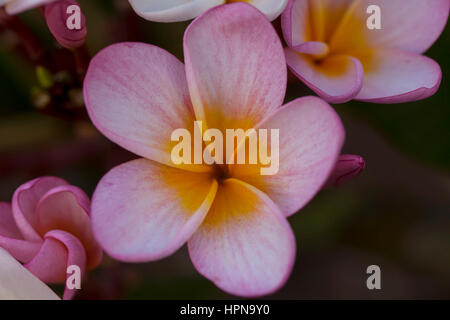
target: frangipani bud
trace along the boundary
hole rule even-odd
[[[45,7],[45,16],[48,28],[60,45],[68,49],[74,49],[84,45],[87,33],[86,24],[86,20],[76,0],[61,0],[51,3]]]
[[[341,155],[338,160],[335,167],[330,176],[324,188],[328,188],[338,186],[352,179],[360,174],[365,168],[365,161],[363,157],[355,155]]]

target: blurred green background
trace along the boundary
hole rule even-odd
[[[393,105],[380,105],[354,102],[334,106],[346,126],[347,138],[343,152],[362,155],[367,161],[366,171],[356,179],[338,188],[323,191],[305,208],[290,219],[298,241],[298,254],[294,271],[285,287],[268,299],[321,298],[413,299],[450,298],[450,118],[448,76],[450,72],[450,27],[444,33],[426,55],[438,61],[443,71],[443,82],[436,96],[419,102]],[[0,28],[0,95],[2,100],[0,108],[0,201],[10,201],[14,190],[21,184],[42,174],[59,176],[82,188],[91,195],[98,181],[108,169],[133,157],[101,136],[82,115],[84,111],[80,100],[80,81],[68,79],[64,69],[72,63],[66,50],[58,49],[39,13],[33,10],[19,17],[33,29],[52,55],[51,71],[62,79],[60,89],[43,88],[36,75],[36,65],[27,59],[16,36],[5,28]],[[158,262],[143,264],[123,264],[106,257],[101,267],[89,274],[77,299],[202,299],[231,298],[197,273],[184,247],[173,256]],[[188,23],[162,24],[143,21],[131,10],[126,0],[108,1],[78,0],[87,18],[89,51],[93,54],[110,44],[122,41],[141,41],[162,47],[182,59],[182,35]],[[366,287],[366,268],[373,264],[380,265],[382,273],[382,290],[369,291]],[[69,120],[47,115],[42,108],[47,102],[57,107],[63,105],[74,118]],[[312,92],[291,76],[286,101]]]

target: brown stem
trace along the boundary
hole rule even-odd
[[[80,47],[72,50],[74,57],[76,66],[76,70],[77,74],[80,78],[79,80],[82,82],[87,71],[91,58],[89,51],[86,45],[87,44],[85,44]]]

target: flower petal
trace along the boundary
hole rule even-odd
[[[48,231],[55,230],[60,230],[68,232],[80,240],[86,250],[88,262],[87,269],[92,269],[99,265],[103,257],[102,250],[94,238],[88,213],[90,209],[90,201],[86,194],[79,188],[72,186],[61,186],[52,189],[43,196],[39,202],[36,210],[38,218],[37,225],[37,230],[43,237]]]
[[[400,49],[415,53],[423,53],[435,42],[442,32],[448,19],[450,7],[450,2],[447,0],[431,0],[427,1],[419,0],[362,0],[353,2],[356,3],[350,8],[333,37],[335,42],[340,42],[348,48],[353,47],[368,46],[376,48],[380,47]],[[368,16],[367,10],[370,5],[376,5],[380,7],[381,11],[381,30],[372,30],[366,27]],[[336,45],[339,47],[345,47],[342,45]]]
[[[350,56],[342,55],[336,55],[327,57],[321,63],[316,63],[311,56],[299,53],[292,49],[286,48],[285,50],[287,63],[291,71],[310,88],[325,100],[331,103],[344,103],[354,98],[361,89],[363,82],[364,75],[363,68],[359,60]]]
[[[310,41],[316,41],[325,42],[329,40],[344,16],[353,0],[322,0],[318,1],[300,0],[290,0],[285,10],[282,15],[282,28],[284,37],[290,48]]]
[[[184,48],[187,77],[192,100],[197,119],[205,121],[208,127],[218,129],[251,128],[283,103],[287,80],[286,64],[280,40],[271,24],[261,13],[252,6],[245,3],[236,3],[227,5],[216,7],[194,21],[187,29],[184,40]]]
[[[288,0],[249,0],[251,1],[246,1],[251,4],[261,11],[261,12],[265,14],[267,18],[271,21],[275,20],[282,13],[286,7]]]
[[[276,205],[264,193],[249,185],[236,179],[227,179],[220,186],[215,201],[203,224],[188,242],[190,257],[197,270],[204,276],[212,281],[221,289],[231,294],[248,297],[267,295],[279,289],[287,280],[294,264],[296,248],[295,240],[292,230]]]
[[[8,203],[0,202],[0,247],[7,250],[14,258],[22,262],[27,262],[31,260],[34,255],[38,252],[42,242],[34,242],[23,240],[23,238],[15,223],[12,212],[11,205]]]
[[[44,242],[40,251],[30,262],[24,265],[32,273],[41,280],[47,283],[52,283],[54,284],[61,283],[65,284],[67,275],[67,270],[68,266],[75,265],[79,267],[82,274],[84,274],[86,263],[86,255],[82,244],[76,237],[64,231],[58,230],[53,230],[46,234]],[[75,292],[66,288],[63,298],[66,299],[70,299]]]
[[[329,48],[327,44],[323,42],[313,41],[309,41],[296,46],[292,47],[296,52],[311,55],[315,58],[317,56],[322,57],[326,56],[329,52]]]
[[[362,52],[359,57],[363,64],[365,72],[364,78],[363,87],[355,99],[371,102],[382,103],[399,103],[424,99],[434,94],[438,89],[441,82],[442,74],[439,65],[433,60],[423,56],[399,50],[391,49],[378,49]]]
[[[231,167],[231,175],[256,187],[268,195],[278,206],[286,217],[295,213],[309,202],[323,186],[335,165],[344,141],[345,133],[341,120],[334,110],[321,99],[314,97],[304,97],[291,102],[279,110],[265,122],[258,127],[262,129],[279,129],[279,171],[273,175],[261,175],[260,165],[235,165]],[[268,143],[269,151],[272,145]]]
[[[41,197],[52,188],[63,185],[68,185],[68,183],[62,179],[55,177],[43,177],[28,182],[19,187],[14,193],[12,201],[12,206],[13,214],[16,224],[23,235],[24,239],[32,241],[42,241],[42,239],[35,229],[37,224],[36,206]]]
[[[44,241],[39,251],[32,260],[25,264],[24,266],[29,270],[37,277],[44,282],[53,284],[60,283],[64,283],[66,275],[67,263],[67,251],[64,245],[59,241],[52,238],[46,238]]]
[[[99,183],[93,197],[91,217],[95,236],[105,251],[113,257],[121,261],[140,262],[160,259],[173,253],[182,246],[202,222],[211,205],[217,189],[217,182],[213,180],[210,174],[191,172],[165,166],[149,160],[139,159],[119,166],[111,170]]]
[[[161,22],[174,22],[190,20],[200,15],[209,9],[217,5],[223,4],[226,0],[192,0],[188,1],[184,0],[151,0],[153,1],[145,0],[129,0],[130,4],[138,15],[147,20]]]
[[[21,239],[22,237],[21,233],[17,227],[13,217],[12,209],[10,204],[5,202],[0,202],[0,236],[2,236],[12,238]]]
[[[86,254],[82,244],[78,239],[69,233],[62,231],[58,230],[54,230],[47,233],[45,236],[46,239],[54,239],[60,241],[65,246],[67,251],[66,270],[66,277],[68,267],[72,266],[76,266],[80,268],[81,276],[85,275],[86,259]],[[66,284],[63,296],[63,300],[71,300],[78,289],[69,289]]]
[[[59,300],[58,296],[45,284],[33,275],[9,254],[5,250],[0,248],[0,300]]]
[[[13,0],[6,4],[6,12],[11,15],[13,15],[21,13],[30,9],[36,8],[43,5],[44,5],[52,2],[56,0]]]
[[[173,56],[164,50],[154,46],[140,43],[120,43],[108,47],[95,56],[91,62],[84,84],[84,93],[87,109],[94,124],[106,137],[123,147],[141,156],[171,166],[175,166],[171,160],[171,152],[173,144],[170,140],[173,131],[180,128],[192,128],[195,120],[190,101],[183,64]],[[196,168],[202,166],[190,166]]]

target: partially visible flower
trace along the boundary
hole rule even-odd
[[[163,49],[142,43],[121,43],[106,48],[93,58],[84,82],[84,94],[88,112],[95,126],[112,141],[142,157],[114,168],[102,178],[95,191],[92,203],[92,225],[97,240],[111,256],[121,261],[134,262],[154,261],[171,255],[187,242],[191,259],[197,270],[224,291],[241,296],[261,296],[274,292],[287,282],[296,257],[296,242],[287,218],[306,205],[322,187],[336,163],[345,137],[343,125],[335,111],[320,98],[306,97],[295,100],[282,107],[286,92],[287,70],[282,44],[272,25],[257,9],[243,2],[215,7],[195,20],[188,28],[184,37],[185,65]],[[227,129],[279,129],[279,171],[273,175],[261,175],[259,165],[229,164],[175,164],[170,157],[175,143],[171,141],[171,134],[181,127],[192,131],[195,120],[224,134]]]
[[[44,283],[33,275],[4,249],[0,248],[0,300],[59,300],[58,296]]]
[[[283,11],[287,4],[288,0],[187,0],[175,0],[171,1],[165,0],[129,0],[131,5],[138,15],[147,20],[161,22],[173,22],[190,20],[197,17],[212,7],[227,3],[243,2],[251,4],[263,12],[270,21],[275,20]]]
[[[30,9],[36,8],[50,3],[55,1],[57,0],[0,0],[0,6],[5,6],[5,9],[8,14],[13,15],[21,13]]]
[[[446,0],[291,0],[282,16],[283,33],[288,46],[286,53],[287,62],[293,73],[320,96],[331,103],[342,103],[352,99],[380,103],[398,103],[424,99],[434,94],[438,89],[441,82],[441,69],[436,62],[422,55],[438,38],[445,26],[448,18],[450,1]],[[369,29],[367,22],[370,16],[367,12],[369,7],[375,5],[381,9],[381,29]]]
[[[80,28],[68,29],[67,22],[71,14],[72,13],[67,13],[67,9],[71,6],[75,5],[79,7],[79,6],[76,0],[61,0],[50,4],[45,7],[45,18],[50,31],[60,45],[68,49],[74,49],[80,47],[85,44],[87,32],[85,16],[80,11]]]
[[[59,178],[53,177],[43,177],[31,181],[19,187],[13,195],[12,204],[1,202],[0,207],[0,247],[4,248],[16,259],[23,263],[25,267],[41,280],[47,283],[65,283],[67,274],[67,267],[73,265],[78,266],[83,275],[86,270],[91,270],[100,264],[103,254],[92,234],[89,215],[90,205],[89,199],[83,191]],[[63,299],[71,299],[76,290],[65,288]]]
[[[338,186],[354,178],[360,174],[364,170],[366,166],[364,158],[360,156],[347,154],[340,156],[325,186],[329,188],[331,187]]]

